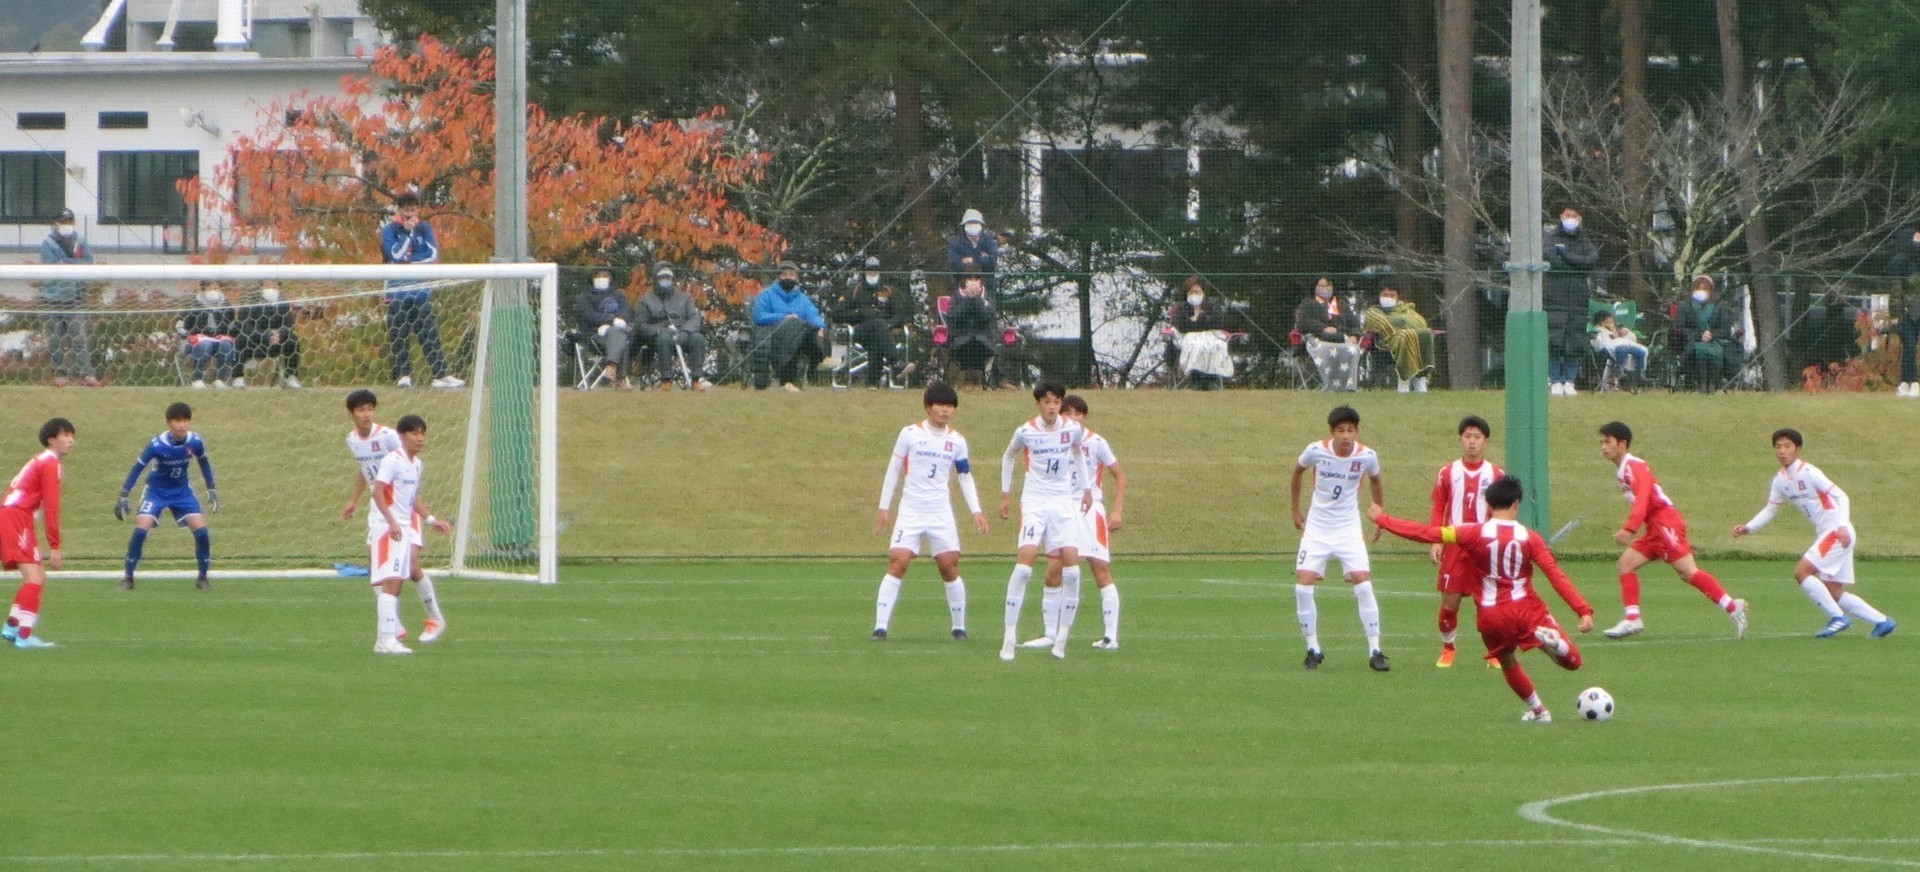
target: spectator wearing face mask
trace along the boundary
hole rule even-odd
[[[866,387],[879,388],[885,383],[887,375],[898,361],[893,360],[893,331],[906,323],[909,309],[884,279],[879,258],[871,256],[864,258],[863,268],[844,304],[844,317],[853,327],[854,340],[868,353],[868,364],[864,372]]]
[[[1586,332],[1591,292],[1591,273],[1599,261],[1599,249],[1583,231],[1581,213],[1569,205],[1561,211],[1558,223],[1548,228],[1545,234],[1543,250],[1549,269],[1543,280],[1543,307],[1547,316],[1550,394],[1557,396],[1576,396],[1575,386],[1589,342]]]
[[[1731,381],[1744,364],[1743,350],[1736,341],[1736,330],[1742,314],[1736,305],[1715,298],[1715,281],[1708,275],[1696,275],[1691,284],[1689,298],[1681,303],[1676,320],[1686,343],[1683,364],[1694,376],[1699,390],[1709,394]]]
[[[46,280],[39,285],[43,304],[49,312],[44,321],[54,387],[65,386],[75,379],[89,388],[102,386],[92,365],[87,317],[73,312],[84,307],[86,294],[85,282],[70,280]],[[57,217],[41,247],[41,264],[93,264],[95,259],[86,240],[77,232],[74,213],[64,209]]]
[[[961,232],[949,241],[949,271],[957,284],[970,265],[983,276],[988,294],[996,294],[999,245],[995,235],[986,231],[982,213],[976,209],[966,209],[961,220]]]
[[[228,380],[237,368],[237,346],[234,334],[234,311],[228,304],[225,293],[216,285],[204,284],[198,296],[198,306],[188,311],[182,319],[181,328],[186,336],[186,353],[193,363],[192,389],[204,389],[209,386],[205,378],[209,363],[213,364],[212,388],[225,389],[229,387]]]
[[[281,383],[290,390],[304,387],[297,377],[301,361],[300,343],[295,330],[296,316],[292,305],[283,299],[281,290],[269,281],[258,290],[258,301],[239,310],[237,320],[236,346],[240,362],[279,358]],[[238,388],[246,387],[244,376],[237,372],[231,386]]]
[[[1433,370],[1434,350],[1434,335],[1426,320],[1417,310],[1413,302],[1401,299],[1397,289],[1389,285],[1381,287],[1376,306],[1368,308],[1363,314],[1363,325],[1367,331],[1376,334],[1393,359],[1400,393],[1425,393],[1428,389],[1428,375]]]
[[[777,279],[756,296],[751,308],[754,326],[755,388],[765,390],[769,385],[769,375],[776,377],[784,389],[798,393],[801,367],[807,363],[818,365],[825,361],[828,342],[826,321],[816,303],[801,286],[798,267],[794,262],[783,262],[777,267]]]
[[[1183,284],[1184,296],[1173,306],[1170,318],[1179,352],[1178,366],[1197,390],[1219,390],[1224,380],[1233,377],[1235,370],[1225,329],[1225,318],[1221,306],[1210,299],[1206,282],[1200,276],[1191,276]]]
[[[633,312],[623,289],[613,283],[613,269],[605,265],[594,268],[590,287],[577,304],[580,330],[599,345],[603,358],[603,368],[600,375],[587,384],[590,388],[602,383],[632,385],[624,377],[631,341]]]
[[[1309,354],[1322,375],[1322,389],[1327,391],[1352,392],[1358,389],[1360,359],[1363,352],[1357,341],[1362,322],[1349,303],[1337,298],[1331,278],[1323,275],[1317,281],[1313,293],[1302,301],[1295,312],[1295,329],[1301,333]]]
[[[678,287],[672,265],[662,260],[652,267],[652,288],[639,299],[637,306],[640,335],[654,350],[654,362],[662,390],[671,390],[682,355],[685,359],[689,386],[696,391],[705,391],[710,385],[703,372],[708,347],[703,332],[706,320],[690,295]]]

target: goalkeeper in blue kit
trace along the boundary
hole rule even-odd
[[[196,587],[204,590],[211,586],[208,577],[211,559],[210,533],[199,501],[191,485],[189,464],[197,462],[206,486],[207,502],[214,513],[221,508],[213,471],[202,436],[190,430],[192,411],[186,403],[173,403],[165,411],[168,429],[149,441],[127,476],[114,510],[115,519],[124,520],[129,513],[135,514],[135,527],[128,546],[122,590],[134,589],[136,567],[142,558],[145,542],[163,512],[171,511],[176,522],[189,528],[194,538],[198,575]],[[129,497],[142,472],[153,466],[136,512],[132,510]]]

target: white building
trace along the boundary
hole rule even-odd
[[[0,54],[0,184],[0,249],[37,250],[56,214],[70,209],[96,252],[110,261],[177,262],[222,232],[217,215],[204,215],[178,193],[177,180],[214,171],[240,136],[264,126],[266,107],[305,91],[315,96],[338,95],[342,76],[364,72],[380,36],[353,0],[113,0],[83,40],[89,51],[71,53]]]

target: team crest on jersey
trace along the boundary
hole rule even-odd
[[[1357,460],[1351,462],[1350,472],[1360,472],[1362,468],[1362,463]]]
[[[1806,486],[1805,482],[1796,482],[1798,490],[1802,491],[1806,491]]]
[[[944,443],[944,451],[950,452],[954,450],[954,443],[950,441]]]
[[[1060,444],[1070,444],[1071,440],[1070,434],[1066,432],[1062,432],[1060,435]]]

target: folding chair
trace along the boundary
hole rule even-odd
[[[844,324],[835,326],[835,354],[841,362],[830,373],[831,386],[836,390],[846,390],[853,387],[856,376],[864,376],[874,363],[873,356],[864,344],[857,342],[855,325]],[[906,388],[906,375],[911,347],[911,327],[902,326],[889,329],[889,339],[892,343],[891,353],[892,366],[882,376],[883,385],[891,389]]]
[[[575,374],[572,387],[577,390],[593,390],[606,382],[605,373],[607,357],[593,337],[579,330],[566,330],[560,338],[562,357],[573,361]]]
[[[1293,328],[1288,335],[1289,348],[1280,355],[1279,360],[1281,370],[1289,375],[1292,388],[1302,390],[1313,390],[1319,388],[1322,377],[1317,366],[1311,359],[1304,345],[1305,338],[1298,328]]]

